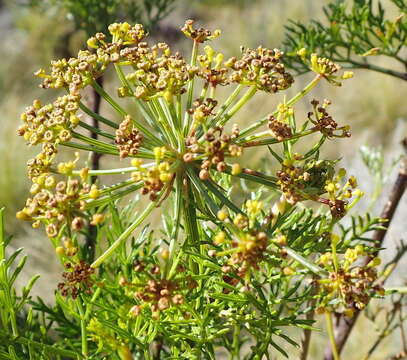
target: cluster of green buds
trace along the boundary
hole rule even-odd
[[[131,359],[132,355],[128,346],[129,339],[119,339],[117,335],[113,330],[107,327],[102,323],[94,317],[92,317],[89,322],[87,329],[89,336],[94,342],[98,344],[98,348],[107,351],[114,351],[118,353],[121,359]]]
[[[219,85],[226,85],[230,83],[229,73],[229,69],[225,65],[223,61],[225,56],[221,53],[216,53],[213,48],[208,45],[204,47],[205,55],[199,55],[197,59],[199,66],[200,64],[197,75],[205,80],[204,89],[210,85],[214,88]]]
[[[319,195],[325,193],[323,186],[327,180],[333,176],[334,170],[332,162],[320,160],[316,161],[305,161],[304,156],[295,152],[291,159],[284,159],[281,164],[283,166],[277,172],[278,183],[287,200],[291,205],[303,200],[317,200]]]
[[[188,110],[189,114],[192,115],[194,122],[192,129],[196,129],[196,126],[206,124],[207,120],[211,115],[216,115],[213,111],[217,104],[217,100],[210,98],[204,99],[197,99],[192,103],[192,108]]]
[[[320,160],[316,161],[304,161],[304,157],[296,152],[292,159],[285,159],[282,163],[282,167],[277,173],[278,183],[288,202],[294,204],[303,200],[313,200],[329,206],[331,213],[334,218],[341,218],[345,215],[347,210],[353,207],[360,199],[365,194],[359,189],[357,189],[357,182],[353,175],[341,185],[346,175],[346,171],[343,167],[335,174],[334,166],[333,162]],[[328,197],[322,197],[322,195],[327,193]],[[354,199],[352,200],[349,204],[349,199]]]
[[[322,278],[317,281],[320,287],[319,297],[320,296],[318,311],[322,312],[328,309],[333,309],[344,312],[347,316],[351,317],[355,311],[364,309],[371,297],[376,295],[380,296],[384,296],[384,291],[381,285],[377,283],[378,277],[378,273],[376,268],[380,263],[380,259],[376,257],[371,259],[366,265],[360,265],[365,257],[368,256],[363,245],[358,245],[353,248],[348,248],[344,254],[339,255],[335,251],[322,254],[319,259],[319,263],[329,274],[327,278]]]

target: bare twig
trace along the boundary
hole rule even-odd
[[[400,353],[393,356],[388,359],[389,360],[397,360],[406,359],[407,357],[407,352],[404,351]]]
[[[92,87],[92,111],[97,114],[101,113],[100,112],[101,101],[101,97],[99,93],[95,90]],[[91,157],[91,166],[92,170],[98,170],[100,167],[100,158],[103,155],[95,152],[92,152]],[[99,129],[99,122],[97,119],[93,118],[90,120],[92,121],[92,125],[94,128]],[[100,77],[96,79],[96,81],[102,88],[103,86],[103,77]],[[97,139],[98,137],[97,133],[93,132],[89,133],[93,139]],[[91,178],[93,183],[97,180],[97,176],[92,176]]]
[[[89,223],[88,230],[86,236],[85,245],[87,250],[88,260],[89,262],[93,262],[94,258],[97,233],[97,228]],[[91,103],[93,113],[100,114],[101,96],[97,91],[92,88],[91,90],[92,98]],[[92,152],[90,161],[92,170],[96,170],[100,169],[100,159],[103,154]],[[96,118],[91,118],[92,126],[97,129],[99,129],[99,122]],[[103,84],[103,77],[99,77],[96,81],[102,88]],[[95,183],[97,180],[97,176],[91,176],[91,184]],[[97,139],[98,137],[97,133],[91,132],[90,134],[93,139]]]
[[[393,321],[396,319],[397,315],[401,314],[402,303],[402,298],[394,303],[392,308],[387,312],[385,321],[386,325],[384,326],[375,342],[370,348],[367,354],[364,359],[369,360],[373,353],[379,346],[386,337],[388,337],[401,323],[401,329],[404,320],[400,318],[400,322],[393,326]]]
[[[375,257],[382,246],[386,234],[399,203],[405,191],[407,183],[407,158],[403,157],[398,175],[382,212],[381,217],[388,220],[387,225],[385,229],[379,229],[374,232],[373,237],[377,251],[371,256]],[[357,311],[352,318],[348,318],[342,315],[338,320],[335,327],[335,340],[339,354],[343,349],[345,344],[361,312]],[[326,347],[324,360],[333,360],[333,355],[330,346]],[[372,257],[366,257],[364,265],[367,265]],[[407,149],[407,139],[403,139],[404,148]]]
[[[312,332],[312,330],[306,329],[304,329],[303,332],[301,340],[301,349],[300,360],[307,360],[308,356],[309,348]],[[316,298],[312,298],[309,304],[312,310],[307,313],[306,315],[306,319],[309,320],[314,320],[315,313],[314,309],[316,302]],[[317,288],[317,282],[314,282],[314,286],[313,293],[314,295],[317,291],[316,286]]]

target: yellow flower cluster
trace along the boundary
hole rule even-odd
[[[194,24],[194,20],[187,20],[181,30],[184,34],[186,36],[198,43],[202,43],[208,40],[212,40],[220,35],[220,30],[216,30],[212,33],[210,30],[202,28],[195,29],[193,25]]]
[[[184,93],[186,83],[195,75],[196,69],[191,68],[179,53],[172,54],[168,45],[164,43],[159,43],[149,48],[146,43],[141,43],[136,47],[128,48],[121,52],[129,65],[133,67],[134,71],[127,75],[126,79],[135,86],[135,96],[140,99],[149,100],[158,96],[162,96],[169,100],[172,96]]]
[[[255,228],[254,224],[260,213],[263,207],[263,202],[256,200],[247,200],[246,206],[248,217],[242,214],[238,214],[232,217],[224,210],[220,210],[217,215],[219,220],[226,223],[231,232],[230,236],[224,231],[219,231],[213,238],[214,244],[218,246],[227,247],[224,251],[215,252],[214,255],[221,256],[226,255],[230,255],[226,265],[222,268],[224,272],[235,272],[238,276],[243,277],[248,276],[251,269],[259,269],[259,263],[263,260],[266,253],[269,242],[266,233]]]
[[[341,75],[337,74],[341,67],[333,62],[329,59],[320,57],[317,54],[313,53],[308,57],[307,50],[303,48],[298,50],[297,54],[302,60],[305,63],[309,66],[310,70],[322,76],[332,84],[337,86],[341,86],[340,80],[344,80],[349,79],[353,77],[353,73],[350,71],[346,71]]]
[[[87,43],[89,47],[97,51],[93,52],[87,50],[79,51],[77,58],[63,59],[51,62],[51,70],[50,74],[46,74],[45,70],[41,69],[35,74],[43,79],[42,88],[69,88],[71,95],[77,95],[80,89],[84,88],[103,74],[109,64],[116,63],[121,60],[121,50],[125,45],[138,44],[146,35],[142,25],[138,24],[132,27],[127,23],[120,24],[113,24],[109,26],[109,30],[114,39],[112,43],[106,42],[106,35],[99,33],[89,39]]]
[[[367,256],[365,251],[363,245],[357,245],[356,247],[347,249],[345,253],[341,255],[333,254],[329,252],[325,253],[320,256],[319,262],[329,273],[328,278],[318,280],[321,287],[320,292],[321,298],[319,306],[319,310],[321,311],[335,303],[335,309],[344,311],[348,316],[352,316],[354,311],[363,309],[374,294],[383,295],[383,289],[379,284],[375,284],[378,278],[376,267],[380,264],[380,259],[376,258],[372,259],[368,264],[363,266],[358,265],[358,261]]]
[[[121,123],[115,133],[115,142],[119,150],[120,158],[124,158],[128,156],[133,156],[137,154],[138,150],[141,145],[143,138],[142,134],[134,127],[131,118],[128,114]]]
[[[328,205],[330,206],[331,212],[334,217],[342,217],[345,215],[346,211],[349,206],[353,206],[364,194],[361,190],[357,188],[357,182],[355,176],[350,176],[342,187],[341,182],[346,175],[346,169],[341,168],[338,172],[336,176],[329,180],[327,180],[324,188],[328,194],[329,200]],[[348,206],[348,200],[354,197],[354,201]]]
[[[239,83],[243,85],[254,86],[259,90],[275,93],[288,88],[293,84],[294,80],[291,74],[286,71],[284,65],[281,61],[281,58],[283,54],[280,50],[276,49],[273,50],[261,47],[256,48],[258,49],[244,49],[242,57],[238,59],[234,57],[226,61],[225,65],[233,70],[230,78],[231,82]]]
[[[189,162],[194,160],[194,157],[199,156],[204,158],[201,164],[201,170],[198,176],[203,180],[208,180],[210,177],[210,170],[214,165],[219,173],[227,170],[227,165],[225,161],[227,157],[241,157],[244,148],[233,143],[234,139],[239,136],[239,128],[234,124],[231,135],[225,134],[223,132],[224,128],[220,126],[208,129],[204,135],[204,141],[200,142],[195,135],[195,130],[186,140],[186,144],[188,151],[184,155],[184,161]],[[240,166],[237,164],[233,164],[231,169],[233,175],[239,174],[241,170]]]
[[[26,141],[31,145],[35,145],[46,142],[47,143],[57,144],[61,142],[65,142],[71,140],[71,129],[77,126],[79,119],[77,112],[79,107],[80,95],[66,95],[58,98],[52,104],[48,104],[43,106],[39,100],[35,100],[32,106],[28,107],[24,113],[20,116],[24,124],[18,128],[18,135],[23,136]]]
[[[212,87],[216,87],[218,85],[227,85],[230,81],[228,72],[229,68],[225,67],[223,62],[224,56],[222,53],[217,53],[209,46],[205,46],[204,50],[206,54],[199,55],[197,59],[200,66],[198,72],[198,76],[205,80],[207,86],[209,83]]]
[[[168,183],[173,179],[174,175],[170,170],[170,163],[167,161],[162,161],[163,155],[165,152],[165,148],[155,148],[157,156],[157,164],[147,169],[142,166],[142,162],[138,159],[132,159],[132,165],[137,168],[131,175],[133,180],[137,182],[142,181],[143,183],[143,187],[140,192],[144,195],[149,194],[150,199],[153,201],[157,198],[158,193],[163,189],[164,185]]]
[[[191,114],[193,118],[194,122],[194,124],[193,128],[200,124],[205,124],[209,116],[214,115],[213,111],[217,104],[217,101],[211,98],[207,98],[203,100],[199,99],[195,100],[192,105],[192,108],[188,110],[189,114]]]
[[[82,184],[78,179],[71,179],[67,181],[61,181],[57,182],[54,176],[50,175],[41,175],[35,179],[30,191],[33,197],[27,199],[25,207],[16,214],[18,219],[33,221],[33,227],[38,228],[41,222],[44,223],[46,231],[48,237],[53,238],[57,237],[64,224],[68,224],[71,229],[77,231],[81,230],[85,223],[85,219],[80,215],[85,208],[86,202],[80,197],[90,191],[86,184]]]
[[[319,106],[319,101],[314,99],[310,102],[313,105],[314,111],[308,113],[308,118],[311,123],[315,125],[313,129],[319,131],[324,135],[329,138],[338,137],[350,137],[351,135],[350,130],[349,132],[350,127],[346,126],[338,127],[338,125],[331,115],[329,115],[326,109],[331,103],[329,100],[325,100],[321,106]]]

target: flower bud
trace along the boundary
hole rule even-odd
[[[228,212],[224,210],[219,210],[217,213],[217,218],[221,221],[223,221],[227,219],[228,217]]]
[[[57,255],[61,256],[65,255],[65,249],[61,246],[57,246],[59,247],[56,247],[55,251]]]
[[[235,162],[232,166],[231,174],[235,176],[238,175],[242,172],[242,168],[241,168],[240,164],[236,163]]]

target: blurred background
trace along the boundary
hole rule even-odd
[[[34,273],[43,275],[34,288],[34,293],[46,298],[48,292],[51,296],[58,281],[60,271],[51,246],[43,233],[31,230],[30,225],[16,220],[14,213],[23,206],[30,185],[26,175],[26,163],[33,153],[16,134],[20,114],[36,97],[44,101],[51,99],[52,92],[45,92],[38,87],[39,81],[32,75],[37,68],[47,67],[51,59],[70,56],[82,48],[87,37],[84,30],[76,30],[72,15],[62,6],[63,0],[53,2],[58,5],[52,6],[47,2],[37,1],[37,6],[31,6],[28,1],[0,0],[0,31],[2,42],[0,68],[0,156],[2,163],[0,174],[0,206],[5,206],[7,213],[6,231],[14,236],[14,247],[24,247],[29,256],[26,279]],[[341,157],[346,168],[359,179],[360,186],[367,194],[365,203],[361,204],[362,208],[367,206],[375,191],[373,179],[362,162],[359,150],[362,145],[383,149],[388,186],[394,181],[398,166],[392,168],[391,163],[403,153],[400,143],[407,131],[407,83],[383,74],[360,70],[355,72],[355,77],[338,88],[322,82],[312,96],[333,100],[332,115],[339,124],[350,124],[352,131],[351,139],[338,140],[326,149],[330,156]],[[222,49],[226,56],[238,55],[240,45],[255,47],[259,45],[272,48],[281,46],[289,19],[307,23],[311,18],[323,20],[322,8],[329,1],[321,0],[175,0],[168,16],[155,24],[151,31],[153,37],[167,42],[177,49],[188,51],[189,44],[178,30],[185,20],[191,18],[210,29],[222,29],[222,36],[212,45],[218,50]],[[360,330],[354,332],[354,337],[345,350],[344,359],[360,359],[360,347],[370,348],[369,337],[373,338],[376,330],[364,319],[358,323]],[[388,250],[384,258],[391,258],[395,242],[400,240],[406,232],[407,201],[404,197],[384,243]],[[282,98],[258,95],[240,116],[241,123],[248,123],[259,118],[271,110]],[[381,349],[373,359],[384,359],[384,354],[401,340],[396,332],[381,345]],[[323,333],[315,335],[321,341],[313,341],[313,358],[321,358]],[[373,209],[374,214],[379,215],[387,194],[389,186],[385,187]],[[309,74],[298,77],[290,94],[297,92],[309,79]],[[405,269],[405,262],[399,266],[399,273],[395,273],[389,285],[401,285],[400,271]],[[308,98],[298,106],[305,116],[310,98]],[[391,17],[393,10],[390,0],[382,0]],[[264,155],[260,153],[254,158],[260,163]],[[397,67],[388,59],[384,65]],[[297,358],[294,352],[292,358]]]

